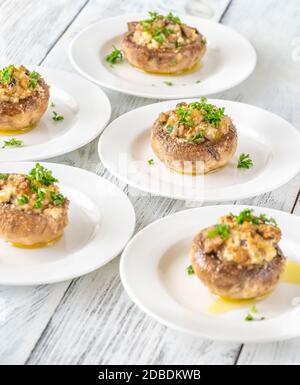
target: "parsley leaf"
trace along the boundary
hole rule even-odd
[[[36,166],[30,171],[28,176],[31,181],[36,181],[45,186],[48,186],[59,181],[52,175],[52,171],[48,170],[38,163],[36,163]]]
[[[55,111],[52,111],[53,115],[52,119],[55,121],[60,121],[64,120],[64,116],[60,115]]]
[[[62,205],[64,203],[65,199],[65,198],[62,194],[58,194],[54,192],[50,192],[51,198],[54,204],[54,205],[59,206],[57,205]]]
[[[113,51],[109,54],[106,57],[106,61],[110,63],[111,65],[122,62],[123,60],[123,56],[122,52],[113,45]]]
[[[264,224],[268,224],[273,226],[277,226],[277,222],[274,218],[270,218],[265,214],[261,214],[257,216],[253,214],[254,209],[245,209],[236,216],[235,216],[237,224],[242,224],[245,222],[249,222],[255,225]]]
[[[189,265],[186,269],[188,275],[193,275],[194,274],[194,270],[192,265]]]
[[[37,199],[35,203],[34,208],[37,208],[38,209],[42,207],[42,202],[44,197],[45,191],[46,190],[42,188],[38,188],[37,193]]]
[[[23,205],[28,203],[29,201],[29,197],[25,194],[20,195],[17,199],[17,204],[19,205]]]
[[[167,20],[172,23],[177,24],[181,24],[181,21],[179,17],[172,14],[174,13],[170,12],[169,13],[166,17]]]
[[[174,127],[172,126],[174,125],[168,124],[166,127],[167,132],[170,134],[172,133]]]
[[[200,107],[199,105],[201,112],[202,112],[204,121],[205,121],[215,126],[217,126],[220,122],[222,117],[224,116],[225,108],[218,108],[215,106],[211,104],[207,103],[207,99],[204,97],[202,97],[200,103]]]
[[[164,81],[164,85],[165,84],[168,86],[173,86],[173,82],[169,81]]]
[[[13,147],[19,147],[23,146],[23,141],[21,140],[15,139],[17,138],[14,138],[10,139],[6,141],[4,141],[4,143],[2,147],[2,148]]]
[[[152,36],[154,40],[160,44],[162,44],[164,42],[165,38],[163,34],[163,30],[161,28],[157,28],[152,32]]]
[[[4,67],[0,72],[0,83],[3,84],[9,84],[11,83],[13,79],[14,65],[9,65],[8,67]]]
[[[4,173],[0,173],[0,180],[7,180],[9,178],[9,174]]]
[[[154,160],[153,159],[149,159],[148,162],[149,165],[154,165]]]
[[[30,73],[29,82],[29,88],[34,89],[36,88],[41,77],[39,73],[35,71],[33,71]]]
[[[250,156],[251,155],[242,153],[239,158],[238,160],[237,167],[238,169],[243,168],[248,169],[252,167],[253,166],[253,162],[250,158]]]
[[[255,315],[259,313],[257,309],[257,308],[256,304],[254,304],[251,309],[249,313],[246,315],[245,320],[246,321],[261,321],[267,319],[264,317],[255,317]]]
[[[192,142],[197,142],[199,140],[203,139],[204,137],[203,133],[201,132],[199,132],[195,134],[190,137],[189,140]]]
[[[214,229],[209,231],[207,235],[209,239],[210,238],[214,238],[218,236],[219,236],[224,240],[228,238],[230,234],[230,231],[228,225],[224,224],[217,224]]]

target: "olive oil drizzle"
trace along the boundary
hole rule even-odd
[[[22,249],[38,249],[48,247],[53,245],[57,243],[62,237],[62,235],[59,236],[52,240],[47,242],[42,242],[31,245],[27,245],[19,243],[8,242],[8,244],[14,247]]]
[[[16,130],[8,129],[0,129],[0,135],[6,136],[10,136],[21,135],[25,133],[29,132],[35,128],[36,126],[36,124],[33,124],[29,126],[21,129]]]
[[[243,308],[248,308],[267,297],[267,294],[265,297],[259,298],[240,300],[218,297],[209,305],[208,312],[216,315]],[[280,281],[280,282],[290,284],[295,284],[300,285],[300,263],[288,259],[286,266],[285,271]]]

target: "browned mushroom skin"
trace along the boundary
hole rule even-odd
[[[205,230],[196,235],[193,241],[190,252],[191,263],[194,271],[198,277],[210,290],[214,294],[223,297],[233,299],[249,299],[261,297],[269,293],[274,289],[285,269],[286,259],[278,245],[276,247],[277,254],[272,260],[254,264],[243,264],[225,260],[218,257],[217,253],[212,250],[221,246],[222,242],[218,236],[213,240],[216,243],[210,248],[205,243]]]
[[[10,132],[14,133],[15,132],[24,130],[31,127],[32,129],[37,124],[47,109],[49,101],[49,87],[41,77],[38,82],[39,86],[38,90],[34,91],[28,96],[24,98],[21,98],[17,101],[0,100],[0,131]]]
[[[127,24],[129,30],[123,37],[121,47],[125,57],[130,64],[146,72],[170,74],[178,74],[184,71],[186,71],[194,67],[203,57],[206,51],[206,41],[202,34],[197,31],[197,37],[195,42],[186,45],[178,49],[165,49],[167,48],[150,49],[146,46],[143,46],[135,43],[132,39],[135,29],[138,22],[131,22]]]
[[[213,141],[206,140],[200,143],[191,143],[187,141],[181,141],[169,135],[164,127],[165,123],[158,118],[153,125],[151,132],[151,145],[154,152],[159,159],[169,168],[179,173],[196,175],[213,171],[226,165],[232,158],[236,152],[237,144],[237,131],[232,122],[227,133],[217,140]]]
[[[68,222],[68,209],[69,203],[68,199],[63,197],[62,203],[56,204],[54,203],[50,193],[54,193],[58,196],[62,196],[58,187],[53,184],[46,186],[35,182],[35,186],[43,190],[43,198],[40,205],[36,206],[38,195],[32,188],[32,182],[26,175],[20,174],[7,174],[5,178],[1,178],[4,174],[0,174],[0,233],[0,237],[7,242],[24,246],[34,246],[38,244],[42,244],[46,245],[61,237]],[[21,204],[17,202],[20,197],[26,197],[26,201]]]
[[[12,207],[11,205],[7,204],[0,205],[0,236],[6,241],[13,244],[18,244],[26,246],[41,244],[46,244],[61,237],[68,222],[68,218],[67,214],[69,201],[65,200],[64,204],[59,209],[58,215],[52,216],[50,211],[41,213],[27,212],[21,211]]]

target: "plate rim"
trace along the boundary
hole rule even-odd
[[[79,167],[72,166],[59,163],[43,162],[42,161],[42,165],[50,169],[54,165],[59,168],[64,169],[69,169],[78,170],[86,175],[90,175],[94,178],[98,178],[108,185],[113,186],[115,192],[118,192],[119,196],[125,199],[124,201],[131,212],[131,226],[128,230],[127,240],[124,245],[119,247],[117,251],[112,254],[107,258],[104,259],[96,266],[91,267],[87,269],[83,269],[83,272],[74,274],[67,273],[57,278],[37,280],[27,279],[15,281],[11,279],[6,281],[2,279],[0,281],[0,286],[17,287],[27,286],[46,285],[53,284],[75,279],[86,275],[95,271],[104,266],[110,262],[118,256],[124,249],[128,243],[131,239],[135,232],[136,226],[136,214],[135,209],[131,201],[124,191],[115,184],[102,176],[99,176],[98,174]],[[31,167],[36,162],[27,161],[22,162],[8,162],[8,166],[19,165],[25,164],[24,167]],[[89,242],[82,248],[84,249],[88,246]],[[4,166],[0,162],[0,168]]]
[[[131,301],[147,315],[156,321],[172,330],[196,337],[204,338],[216,341],[236,343],[263,343],[288,340],[294,338],[300,337],[300,328],[299,332],[282,335],[278,337],[267,336],[259,339],[248,336],[243,338],[232,338],[225,334],[223,336],[215,335],[205,333],[200,330],[196,331],[190,330],[185,327],[165,319],[144,305],[132,289],[126,276],[126,259],[128,254],[130,254],[130,249],[138,237],[139,237],[150,228],[155,226],[160,223],[175,217],[183,215],[188,212],[205,210],[223,208],[227,207],[230,211],[230,208],[235,207],[243,209],[247,208],[251,208],[255,210],[267,210],[276,214],[277,212],[286,217],[292,216],[300,218],[299,216],[291,213],[276,209],[266,207],[250,205],[221,204],[223,205],[212,205],[193,208],[183,210],[172,213],[164,217],[158,219],[152,222],[137,232],[126,245],[121,255],[119,267],[119,272],[122,284]],[[265,324],[268,323],[279,321],[279,319],[264,320]],[[281,314],[277,319],[283,317]]]
[[[142,97],[151,99],[168,100],[173,99],[175,95],[166,95],[144,92],[136,92],[128,90],[126,91],[116,86],[110,85],[102,81],[96,79],[87,73],[77,64],[73,54],[75,44],[80,37],[90,29],[94,28],[99,25],[104,21],[111,21],[123,18],[136,16],[137,17],[143,17],[144,13],[127,13],[127,12],[116,16],[104,18],[99,21],[90,24],[79,31],[71,41],[68,48],[68,56],[72,65],[79,74],[90,81],[102,87],[124,94],[138,97]],[[213,90],[208,92],[202,93],[201,92],[192,94],[188,92],[186,93],[177,93],[178,98],[187,98],[196,97],[202,95],[208,96],[223,92],[233,88],[242,83],[251,76],[257,66],[258,56],[257,58],[257,53],[252,43],[247,38],[237,31],[220,22],[218,22],[195,16],[182,13],[178,16],[192,18],[201,22],[202,21],[207,22],[212,25],[216,24],[233,33],[245,42],[251,51],[253,56],[253,65],[245,75],[240,80],[232,82],[230,86],[221,87],[217,90]]]
[[[153,103],[136,108],[121,115],[112,121],[103,132],[98,141],[98,154],[100,159],[104,166],[110,173],[123,182],[141,191],[162,197],[181,200],[189,200],[189,198],[183,195],[177,194],[173,195],[169,194],[162,194],[159,190],[143,188],[139,184],[134,182],[120,174],[110,167],[109,163],[103,158],[101,149],[103,145],[102,143],[109,130],[112,125],[121,120],[128,115],[131,114],[137,110],[148,109],[146,108],[157,106],[163,103],[177,103],[181,101],[191,102],[192,101],[197,101],[197,99],[188,99],[165,100],[157,103]],[[223,202],[240,199],[252,198],[259,195],[273,191],[283,186],[295,177],[300,171],[300,163],[299,163],[292,175],[281,179],[278,183],[274,183],[272,188],[265,189],[263,186],[254,193],[249,193],[245,192],[243,195],[239,194],[235,195],[234,194],[229,197],[222,197]],[[272,112],[260,107],[246,103],[225,99],[208,99],[208,102],[214,103],[215,101],[222,103],[222,102],[229,103],[251,107],[269,114],[273,117],[289,125],[291,130],[298,136],[298,140],[300,145],[300,132],[291,123],[280,116]],[[210,202],[208,203],[220,201],[220,198],[214,198],[206,197],[195,201]]]
[[[106,119],[104,119],[100,129],[95,129],[95,133],[79,143],[70,145],[67,149],[55,151],[54,150],[50,153],[46,153],[44,152],[39,155],[30,154],[21,157],[14,161],[21,162],[41,161],[44,160],[51,159],[58,156],[62,156],[81,148],[90,143],[98,137],[105,129],[110,121],[112,114],[112,106],[109,98],[107,94],[98,86],[93,82],[88,81],[85,77],[80,76],[78,73],[59,69],[50,66],[36,65],[29,65],[27,66],[38,70],[40,68],[41,73],[43,70],[53,72],[58,72],[63,75],[64,74],[73,76],[81,81],[85,82],[87,86],[92,87],[105,101],[106,107],[108,108],[107,113]],[[14,160],[0,159],[0,163],[8,162],[13,164]],[[99,122],[95,122],[95,127],[99,126]],[[39,144],[37,144],[29,147],[39,147]],[[75,98],[73,94],[71,96]],[[15,149],[19,151],[21,149]],[[41,143],[45,144],[46,142]]]

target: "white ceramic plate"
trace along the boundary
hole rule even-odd
[[[210,102],[218,106],[225,106],[225,111],[233,120],[238,130],[239,142],[236,154],[231,162],[225,167],[217,171],[204,176],[198,176],[180,175],[169,170],[155,157],[150,144],[150,134],[151,126],[160,113],[173,108],[180,101],[171,101],[153,104],[132,111],[123,115],[111,123],[102,135],[99,142],[99,153],[102,161],[107,169],[113,174],[125,182],[141,190],[168,197],[198,201],[221,201],[246,198],[270,191],[287,182],[300,171],[300,134],[287,122],[281,118],[269,112],[250,105],[224,100],[210,100]],[[250,154],[255,166],[250,169],[237,169],[236,165],[240,153]],[[153,158],[155,163],[149,167],[148,160]]]
[[[210,308],[215,307],[216,299],[195,275],[189,276],[186,269],[189,264],[189,250],[193,237],[203,228],[216,223],[219,216],[232,212],[236,214],[247,207],[228,205],[198,208],[180,212],[156,221],[138,233],[129,243],[125,249],[121,258],[120,269],[121,278],[124,286],[131,299],[145,312],[163,324],[177,330],[211,339],[244,342],[263,342],[300,336],[300,285],[294,284],[280,283],[271,295],[261,301],[257,302],[257,308],[260,316],[267,317],[264,321],[245,322],[245,318],[252,306],[247,303],[223,313],[216,314],[209,312]],[[257,213],[264,213],[276,219],[283,232],[283,238],[280,243],[282,250],[289,259],[300,264],[300,250],[299,237],[300,217],[291,215],[283,212],[263,208],[253,207]]]
[[[88,143],[97,137],[109,121],[111,113],[111,108],[109,100],[102,90],[98,87],[77,75],[70,73],[41,67],[29,68],[37,70],[45,79],[50,86],[50,101],[48,109],[36,127],[31,131],[17,136],[13,134],[9,136],[0,135],[0,161],[5,162],[11,161],[32,160],[39,160],[49,158],[70,152]],[[25,147],[1,149],[3,142],[13,137],[22,140]],[[55,122],[52,118],[54,110],[65,117],[63,121]],[[54,103],[55,107],[51,107],[51,103]]]
[[[112,183],[94,174],[81,169],[52,163],[41,163],[46,167],[52,170],[55,177],[59,179],[59,185],[64,195],[70,199],[69,223],[61,240],[49,247],[31,250],[15,248],[1,241],[0,270],[0,285],[32,285],[53,283],[70,279],[86,274],[104,265],[116,256],[123,248],[131,237],[135,227],[135,215],[133,207],[126,195]],[[21,173],[27,173],[36,164],[27,162],[17,163],[0,164],[0,173],[12,172]]]
[[[208,41],[207,51],[200,69],[191,73],[177,76],[171,76],[147,74],[132,67],[126,62],[111,67],[105,59],[112,49],[112,44],[120,48],[122,35],[127,31],[127,21],[146,19],[148,15],[138,14],[127,14],[103,20],[86,28],[75,38],[71,44],[69,53],[72,64],[82,75],[102,86],[131,95],[153,98],[166,99],[190,97],[215,93],[223,91],[233,87],[245,80],[254,70],[256,63],[256,53],[252,46],[246,39],[236,32],[220,24],[203,19],[185,15],[181,16],[182,21],[189,25],[196,27],[205,35]],[[168,86],[165,81],[172,82],[174,86]]]

